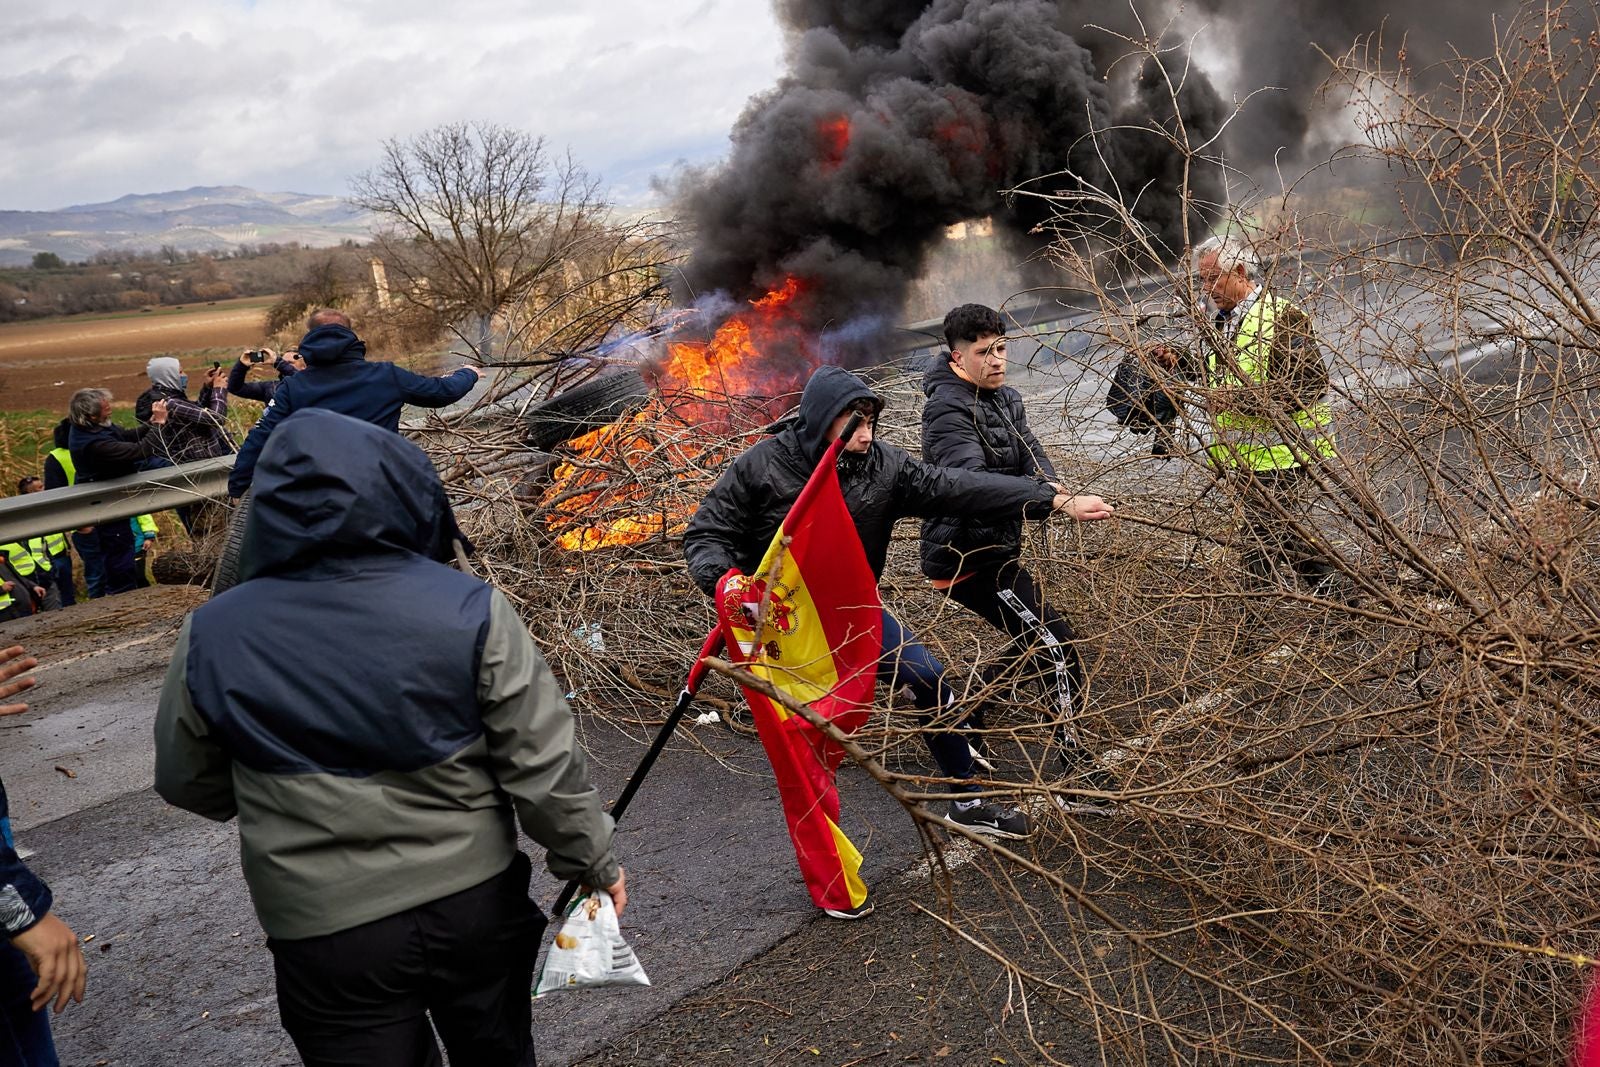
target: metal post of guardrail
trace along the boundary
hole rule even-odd
[[[224,499],[235,456],[229,455],[162,468],[114,480],[85,484],[0,499],[0,543],[21,542],[29,538],[191,504],[202,499]]]

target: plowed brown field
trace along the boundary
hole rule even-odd
[[[92,386],[111,389],[119,402],[130,401],[148,386],[144,365],[154,354],[178,356],[194,380],[211,359],[226,363],[240,351],[263,342],[263,316],[273,297],[254,297],[186,308],[108,316],[78,316],[35,322],[0,325],[0,409],[11,411],[65,410],[67,400],[75,389]]]

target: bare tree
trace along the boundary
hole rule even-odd
[[[609,206],[599,194],[598,183],[568,156],[552,159],[542,137],[488,123],[442,125],[407,140],[385,141],[383,163],[355,178],[352,202],[383,220],[376,242],[394,280],[393,297],[434,313],[444,325],[471,323],[476,331],[475,347],[483,361],[492,360],[495,317],[525,298],[546,276],[563,271],[587,243],[608,234]]]

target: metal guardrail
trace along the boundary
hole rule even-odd
[[[158,511],[226,495],[227,482],[235,457],[230,455],[152,470],[121,479],[77,485],[43,492],[0,498],[0,543],[19,542],[29,538]]]

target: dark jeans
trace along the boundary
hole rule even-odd
[[[474,887],[379,920],[325,936],[296,940],[271,939],[281,1019],[307,1067],[438,1067],[441,1063],[435,1029],[453,1063],[478,1067],[531,1067],[535,1063],[531,1021],[531,995],[535,960],[547,920],[528,896],[531,862],[519,853],[506,871]]]
[[[1313,529],[1309,504],[1317,489],[1312,475],[1303,466],[1276,471],[1234,472],[1242,491],[1239,495],[1242,514],[1242,562],[1245,570],[1258,586],[1277,586],[1279,574],[1285,571],[1313,589],[1336,571],[1309,531]]]
[[[47,1008],[35,1011],[30,1008],[30,995],[37,983],[37,977],[23,954],[8,943],[0,943],[0,1067],[58,1067],[59,1063],[51,1035]]]
[[[1055,702],[1055,734],[1062,760],[1072,764],[1078,744],[1071,723],[1080,711],[1086,676],[1074,644],[1076,637],[1067,621],[1044,601],[1034,577],[1015,560],[1001,566],[976,571],[946,590],[948,596],[1012,638],[1002,671],[1021,666],[1020,680],[1038,680]]]
[[[71,552],[68,550],[59,555],[50,556],[52,580],[58,593],[61,606],[73,606],[76,602],[76,597]]]
[[[943,667],[926,648],[885,609],[883,616],[883,654],[879,664],[879,681],[887,683],[892,691],[904,686],[909,688],[922,725],[927,726],[942,712],[954,708],[956,694],[945,681]],[[966,739],[958,732],[947,729],[922,734],[943,778],[968,779],[974,775],[975,769]]]
[[[71,539],[83,565],[87,594],[88,599],[99,598],[105,594],[105,582],[103,561],[99,544],[97,530],[91,529],[88,533],[72,532]]]
[[[127,518],[97,525],[94,534],[98,541],[104,576],[104,592],[109,595],[130,591],[137,587],[137,575],[134,550],[134,536]]]

